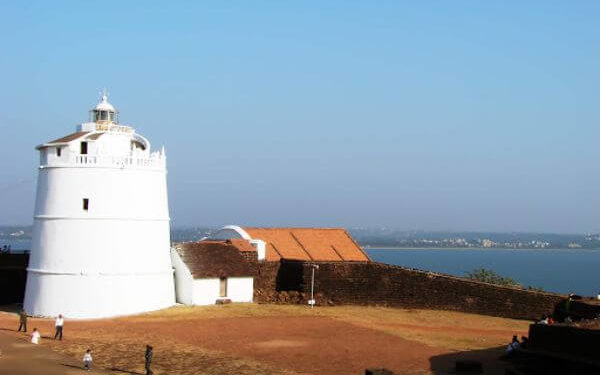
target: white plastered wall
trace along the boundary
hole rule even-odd
[[[50,316],[61,314],[69,318],[97,318],[124,315],[160,309],[173,305],[175,301],[170,254],[169,218],[165,167],[141,168],[133,166],[113,167],[77,164],[70,158],[66,148],[59,164],[47,159],[49,165],[40,165],[34,217],[32,245],[29,263],[24,307],[31,315]],[[116,154],[126,154],[130,147],[128,140],[132,135],[119,135],[113,147],[122,149],[122,153],[112,150]],[[78,152],[79,140],[69,144],[72,152]],[[83,198],[89,199],[88,211],[83,209]],[[91,146],[88,150],[92,157],[97,150]],[[55,151],[50,154],[56,159]],[[48,151],[41,149],[42,155]]]
[[[220,282],[219,278],[206,278],[202,279],[195,279],[193,285],[193,305],[214,305],[219,298],[220,290]]]
[[[230,277],[227,281],[227,298],[231,299],[232,302],[253,302],[253,277]]]
[[[193,304],[195,305],[214,305],[218,299],[228,299],[234,302],[252,302],[253,298],[253,277],[231,277],[227,279],[227,296],[220,296],[220,279],[216,278],[194,279]]]
[[[187,266],[181,259],[181,258],[175,249],[171,249],[171,257],[172,263],[175,273],[175,280],[176,302],[189,305],[194,305],[193,298],[194,280]]]

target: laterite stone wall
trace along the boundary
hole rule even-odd
[[[23,303],[27,273],[26,269],[28,264],[29,254],[8,254],[2,253],[0,256],[0,305],[4,304]]]
[[[255,300],[259,302],[290,303],[306,303],[310,295],[310,286],[312,265],[316,264],[320,267],[315,272],[315,292],[317,304],[326,305],[351,304],[360,305],[372,305],[410,308],[451,310],[495,316],[535,320],[543,316],[552,314],[556,305],[565,297],[555,294],[530,291],[478,282],[456,277],[374,262],[319,262],[315,263],[283,260],[279,263],[265,262],[257,267],[264,269],[255,280]]]

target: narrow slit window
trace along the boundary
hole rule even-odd
[[[227,295],[227,278],[222,277],[221,279],[220,277],[220,297],[226,297]]]
[[[88,143],[86,142],[81,142],[80,152],[82,155],[86,155],[88,152]]]
[[[88,211],[89,207],[89,199],[87,198],[83,198],[83,209],[84,211]]]
[[[56,153],[57,157],[60,157],[62,152],[62,148],[61,147],[57,147],[56,149]]]

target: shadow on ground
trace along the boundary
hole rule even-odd
[[[61,365],[66,367],[73,368],[81,370],[83,370],[83,366],[74,365],[65,363],[61,363]]]
[[[510,363],[499,358],[505,353],[505,346],[486,349],[456,352],[435,356],[430,358],[430,367],[431,373],[436,375],[459,374],[474,374],[497,375],[504,375],[507,369],[512,368]],[[469,363],[473,364],[478,362],[481,363],[482,373],[476,370],[468,371],[463,371],[457,370],[457,362],[464,364],[468,367]]]
[[[110,371],[123,373],[127,374],[138,375],[144,375],[144,373],[134,372],[136,371],[131,371],[114,367],[112,367],[111,366]]]
[[[14,313],[18,313],[22,308],[22,303],[16,303],[12,304],[8,304],[0,305],[0,312]]]
[[[508,375],[600,375],[600,367],[589,363],[562,355],[552,355],[544,352],[528,351],[520,351],[516,353],[509,359],[499,359],[505,352],[505,346],[487,349],[452,353],[436,356],[430,358],[430,369],[432,374],[439,375],[462,374]],[[457,371],[457,362],[480,362],[482,371]]]

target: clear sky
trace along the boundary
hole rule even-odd
[[[168,154],[170,209],[173,225],[244,225],[384,226],[402,229],[445,230],[575,232],[600,231],[600,2],[596,1],[343,1],[85,2],[0,2],[0,224],[26,224],[32,221],[38,158],[35,145],[73,132],[76,124],[85,121],[102,88],[108,88],[111,102],[121,111],[121,122],[133,125],[157,147],[164,144]]]

